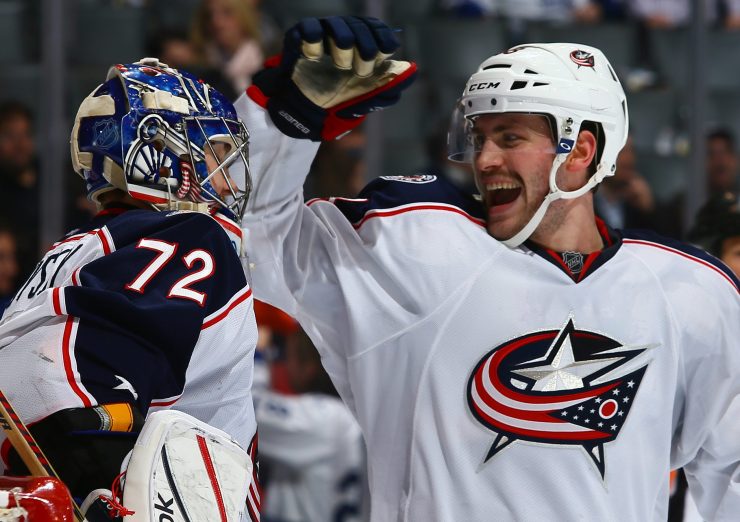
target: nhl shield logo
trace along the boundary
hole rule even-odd
[[[579,274],[582,270],[584,257],[582,253],[578,252],[563,252],[561,256],[564,263],[568,268],[572,274]]]
[[[95,122],[93,127],[94,139],[93,144],[101,148],[107,149],[114,145],[118,140],[118,135],[119,133],[116,121],[112,118],[107,119]]]
[[[626,346],[599,333],[576,329],[571,316],[562,329],[534,332],[507,342],[493,349],[478,362],[469,379],[467,390],[467,403],[474,417],[482,425],[495,433],[495,438],[485,457],[485,463],[511,443],[519,439],[537,443],[581,446],[589,456],[603,479],[605,473],[604,444],[615,440],[625,423],[648,365],[630,364],[628,369],[622,367],[655,345]]]

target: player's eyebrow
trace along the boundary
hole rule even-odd
[[[506,122],[497,124],[491,128],[482,129],[477,123],[473,126],[473,131],[479,134],[486,133],[497,134],[522,127],[522,123],[512,122]]]

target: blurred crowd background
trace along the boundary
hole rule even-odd
[[[359,14],[378,16],[395,26],[403,43],[399,57],[418,61],[420,76],[397,107],[368,119],[366,125],[341,140],[323,144],[313,165],[305,196],[354,196],[370,178],[383,174],[411,174],[424,171],[448,177],[466,189],[474,190],[469,172],[446,161],[447,121],[467,78],[483,59],[518,43],[533,41],[574,41],[602,48],[627,90],[631,136],[618,161],[617,175],[603,183],[597,193],[597,212],[613,227],[653,228],[662,234],[701,245],[740,273],[740,218],[738,214],[740,103],[740,0],[218,0],[0,0],[0,307],[0,311],[49,245],[66,231],[86,221],[95,211],[69,164],[68,135],[78,104],[105,77],[108,66],[154,55],[174,67],[189,70],[234,99],[242,93],[265,58],[279,52],[283,31],[304,16]],[[289,345],[303,346],[295,325],[275,311],[261,311],[262,339],[259,368],[263,390],[336,396],[316,369],[308,349],[290,352]],[[309,380],[287,376],[297,359],[301,368],[311,367]],[[354,520],[360,511],[343,503],[342,520]],[[272,398],[266,416],[290,409]],[[336,445],[335,434],[326,433],[326,443]],[[272,477],[292,477],[275,470]]]

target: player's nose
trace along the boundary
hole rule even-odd
[[[493,140],[485,140],[482,146],[476,155],[475,162],[476,170],[480,172],[491,172],[500,169],[504,164],[504,155],[503,150],[494,143]]]

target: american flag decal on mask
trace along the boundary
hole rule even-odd
[[[496,437],[485,458],[486,462],[507,446],[518,439],[549,444],[581,445],[596,466],[603,479],[605,472],[603,445],[616,439],[626,420],[648,364],[628,370],[624,365],[655,345],[627,346],[599,333],[575,329],[572,316],[562,329],[531,333],[505,343],[493,349],[480,360],[471,374],[467,389],[468,405],[475,418],[485,427],[495,433]]]

